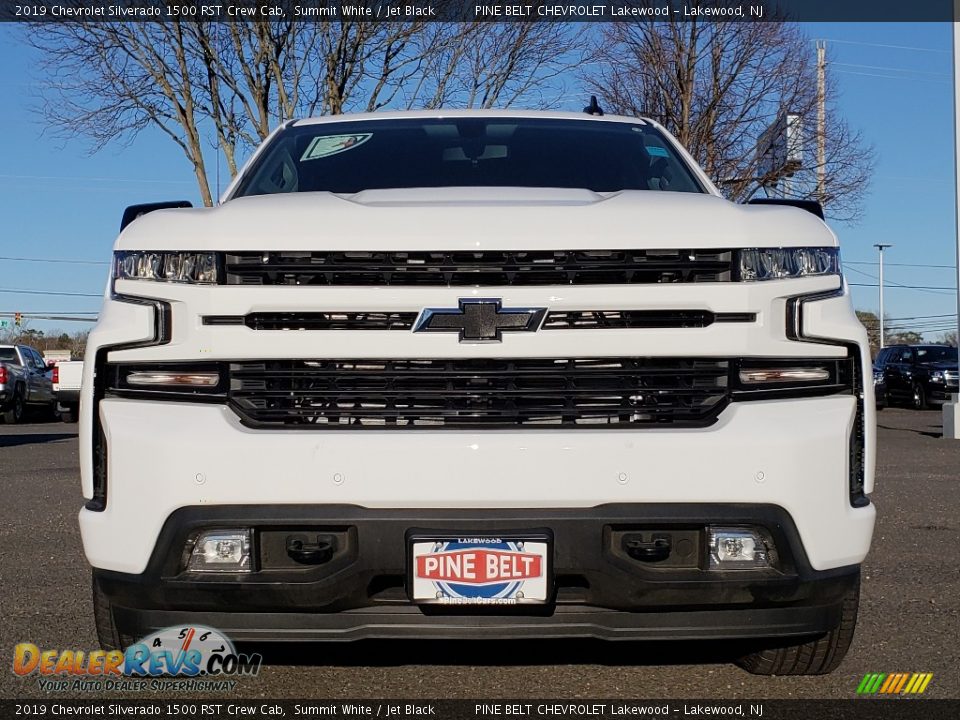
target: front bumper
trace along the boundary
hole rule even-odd
[[[856,588],[860,570],[855,566],[823,571],[812,570],[793,521],[783,509],[769,505],[697,504],[662,505],[622,504],[583,509],[469,511],[428,509],[375,510],[346,506],[230,506],[182,508],[167,519],[145,572],[135,575],[96,570],[95,580],[112,605],[116,622],[124,634],[139,636],[170,625],[202,622],[224,631],[234,640],[351,640],[365,638],[437,638],[594,637],[606,639],[694,639],[801,636],[825,632],[838,625],[841,600]],[[406,534],[412,531],[438,531],[453,534],[529,532],[535,528],[552,539],[554,592],[547,605],[473,610],[413,606],[405,592]],[[628,557],[618,541],[622,533],[654,528],[667,532],[703,528],[706,523],[762,526],[776,546],[775,570],[708,572],[702,552],[699,562],[676,568]],[[214,576],[181,571],[181,550],[190,535],[203,527],[254,527],[257,539],[285,533],[334,533],[341,538],[332,560],[312,567],[286,563],[271,554],[268,540],[257,540],[255,571],[246,575]]]
[[[928,396],[930,401],[941,403],[950,402],[953,395],[960,393],[960,388],[955,384],[942,385],[928,384],[929,391]]]
[[[57,390],[55,393],[56,398],[59,408],[62,409],[72,405],[78,405],[80,401],[80,388],[75,388],[73,389],[67,389]]]
[[[137,574],[144,572],[167,518],[181,507],[232,505],[355,505],[368,508],[587,508],[616,503],[671,504],[702,503],[773,504],[784,508],[795,524],[810,565],[818,571],[861,563],[869,548],[875,517],[874,506],[851,507],[848,487],[849,442],[856,402],[851,395],[731,404],[711,427],[694,429],[650,429],[642,431],[562,430],[402,432],[368,430],[327,433],[247,429],[230,409],[222,405],[107,399],[99,404],[108,455],[107,501],[103,511],[81,510],[80,523],[86,556],[95,568]]]

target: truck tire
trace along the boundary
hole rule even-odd
[[[99,644],[103,650],[124,650],[135,642],[135,638],[121,632],[116,624],[111,603],[103,592],[94,577],[92,581],[92,595],[96,630]]]
[[[61,420],[66,423],[77,423],[79,418],[79,407],[75,403],[70,405],[64,407],[66,408],[60,413]]]
[[[928,403],[925,390],[922,384],[915,382],[912,388],[911,405],[914,410],[924,410],[928,409]]]
[[[4,419],[7,424],[18,424],[23,422],[26,414],[26,406],[22,386],[18,386],[15,391],[14,396],[8,409],[4,414]]]
[[[824,635],[796,644],[779,644],[750,653],[740,658],[736,664],[753,674],[760,675],[821,675],[830,673],[837,668],[846,655],[852,640],[857,620],[859,601],[859,580],[856,588],[848,593],[842,604],[840,625]]]

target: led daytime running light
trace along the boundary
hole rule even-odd
[[[135,371],[126,376],[126,384],[133,386],[180,386],[213,387],[219,384],[220,377],[218,372],[183,372],[161,371]]]
[[[216,254],[211,252],[132,251],[115,253],[114,272],[114,279],[144,280],[204,284],[216,284],[219,279],[218,267]]]
[[[740,369],[739,374],[740,381],[746,384],[796,382],[816,382],[829,380],[831,375],[829,370],[825,368],[805,368],[795,367],[793,368],[762,368]]]
[[[839,249],[832,247],[798,247],[796,248],[764,248],[744,249],[739,251],[739,266],[741,279],[745,281],[757,281],[831,275],[839,275],[841,271]]]

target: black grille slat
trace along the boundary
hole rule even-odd
[[[416,252],[227,252],[225,259],[227,284],[279,285],[362,286],[512,286],[535,285],[638,284],[684,282],[720,282],[733,280],[731,250],[675,250],[546,251]]]
[[[729,361],[714,359],[611,358],[548,360],[534,358],[505,360],[278,360],[230,363],[230,404],[246,423],[256,426],[300,426],[308,428],[461,427],[559,426],[570,427],[597,425],[639,426],[665,424],[699,426],[711,424],[729,399]]]
[[[205,325],[244,325],[253,330],[263,331],[270,330],[411,330],[417,317],[417,312],[256,312],[243,316],[205,316],[203,320]]]
[[[209,315],[203,317],[203,324],[210,326],[242,325],[254,330],[302,330],[321,331],[344,330],[412,330],[418,316],[418,312],[361,311],[331,311],[267,312],[257,311],[243,316]],[[614,329],[706,328],[715,322],[756,322],[756,314],[745,312],[724,312],[716,313],[706,310],[574,310],[548,312],[541,330]]]

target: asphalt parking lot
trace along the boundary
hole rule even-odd
[[[571,698],[852,698],[860,679],[868,672],[934,672],[926,697],[960,699],[960,551],[960,442],[940,439],[940,413],[891,408],[879,413],[878,491],[872,496],[879,510],[879,522],[864,573],[860,621],[852,648],[841,668],[828,677],[759,679],[725,662],[730,651],[721,644],[655,644],[584,642],[363,642],[347,646],[315,645],[264,648],[268,663],[258,677],[240,682],[233,698]],[[80,506],[77,425],[50,423],[0,426],[0,482],[3,488],[0,529],[0,654],[6,654],[6,671],[0,671],[0,698],[40,698],[35,678],[20,679],[9,670],[15,643],[32,642],[43,648],[92,649],[96,646],[89,595],[89,572],[82,550],[75,516]]]

